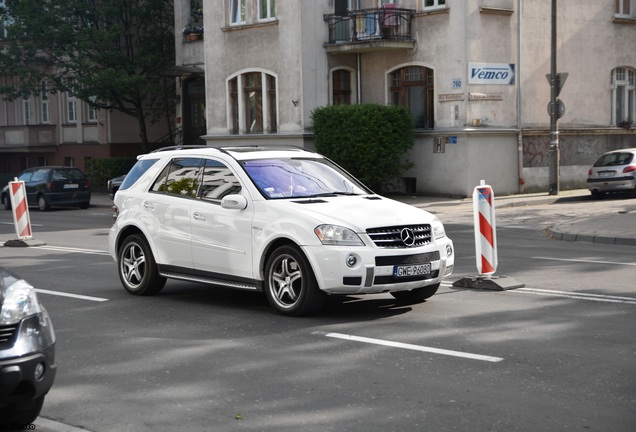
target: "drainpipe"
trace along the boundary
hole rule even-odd
[[[525,181],[523,177],[523,140],[521,116],[521,51],[521,0],[517,0],[517,99],[516,103],[517,125],[518,132],[517,136],[518,154],[518,192],[523,194]]]
[[[357,104],[361,104],[361,54],[357,52],[356,59],[356,92],[356,100]]]

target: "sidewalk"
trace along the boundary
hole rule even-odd
[[[636,198],[625,199],[624,211],[613,212],[593,217],[580,219],[555,226],[547,227],[546,231],[554,238],[565,241],[583,241],[608,244],[636,246]],[[553,204],[570,201],[579,202],[583,205],[585,201],[590,199],[590,192],[586,189],[560,191],[559,195],[550,195],[546,192],[533,194],[524,194],[504,196],[495,196],[495,209],[503,208]],[[473,211],[472,198],[419,197],[415,196],[392,196],[392,198],[435,213],[437,209],[442,209],[446,214],[450,211],[467,212],[471,215]]]
[[[636,198],[625,200],[625,211],[605,214],[600,216],[578,220],[547,228],[547,232],[557,239],[565,241],[584,241],[608,244],[636,246]],[[590,193],[586,188],[577,190],[560,191],[558,195],[550,195],[546,192],[541,193],[500,196],[495,196],[496,209],[537,205],[543,205],[569,201],[576,202],[583,202],[590,199]],[[472,216],[473,209],[472,198],[465,198],[395,195],[390,198],[436,213],[441,211],[445,213],[456,212]],[[96,192],[92,194],[91,206],[111,208],[112,202],[107,192]]]

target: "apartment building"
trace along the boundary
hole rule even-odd
[[[585,187],[586,172],[596,156],[609,149],[636,146],[635,115],[636,97],[636,0],[560,0],[553,18],[550,0],[279,0],[175,0],[178,87],[180,94],[177,121],[182,125],[186,142],[195,142],[202,127],[206,132],[202,139],[210,145],[256,145],[289,144],[313,148],[311,112],[318,107],[342,103],[400,104],[408,107],[416,121],[416,140],[409,157],[415,164],[398,187],[404,192],[471,196],[473,188],[483,179],[499,194],[548,190],[550,135],[550,87],[552,18],[557,27],[557,72],[568,76],[559,94],[560,189]]]

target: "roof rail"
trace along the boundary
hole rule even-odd
[[[152,151],[151,153],[161,152],[164,151],[179,150],[193,148],[205,148],[210,146],[204,145],[176,145],[178,146],[173,146],[163,147]]]

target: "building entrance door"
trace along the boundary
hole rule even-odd
[[[183,111],[183,145],[201,145],[206,143],[200,137],[206,133],[205,100],[205,82],[203,77],[196,77],[185,82],[183,96],[184,100]]]

